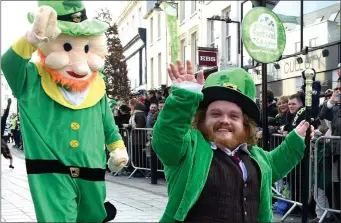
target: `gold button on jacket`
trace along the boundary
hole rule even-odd
[[[71,140],[70,142],[70,146],[73,148],[75,148],[79,146],[79,142],[76,140]]]
[[[76,122],[72,122],[71,124],[71,128],[74,130],[78,130],[80,128],[80,124]]]

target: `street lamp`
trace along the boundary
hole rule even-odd
[[[154,10],[157,11],[163,11],[161,7],[160,6],[160,2],[158,1],[155,2]]]
[[[212,21],[222,21],[226,23],[236,23],[238,26],[238,53],[239,54],[241,53],[240,42],[240,23],[241,22],[232,20],[228,17],[226,18],[222,18],[218,15],[214,15],[216,16],[212,16],[211,18],[207,18],[207,20]]]
[[[160,6],[162,2],[165,2],[166,3],[171,7],[176,10],[176,16],[178,19],[178,3],[171,1],[167,1],[157,0],[155,3],[155,5],[153,9],[156,11],[163,11],[163,10]]]

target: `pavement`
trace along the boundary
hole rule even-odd
[[[150,179],[134,177],[129,179],[125,176],[113,176],[108,172],[106,177],[107,187],[107,198],[117,209],[117,213],[116,218],[111,222],[158,222],[162,215],[167,202],[167,188],[164,180],[159,180],[157,185],[151,185]],[[1,155],[1,222],[36,222],[36,218],[27,180],[24,157],[23,152],[16,149],[11,149],[14,160],[13,165],[15,169],[9,169],[9,160],[4,159]],[[289,216],[285,222],[299,222],[300,219]],[[280,222],[281,216],[275,214],[274,222]]]
[[[23,152],[16,149],[10,149],[14,158],[13,166],[16,168],[12,169],[9,169],[9,160],[4,159],[1,155],[1,222],[36,222],[36,218],[33,204],[28,184],[26,172]],[[116,218],[111,222],[158,222],[162,215],[166,205],[167,199],[166,195],[151,192],[147,190],[131,187],[124,184],[124,180],[120,183],[116,183],[110,179],[111,180],[107,180],[107,198],[117,209],[117,213]],[[132,178],[131,180],[136,182],[136,184],[145,187],[151,186],[145,181],[145,178],[141,181]],[[165,186],[155,185],[159,188],[162,187],[165,192]],[[107,178],[117,178],[108,174]],[[120,176],[116,179],[122,179],[127,177]]]

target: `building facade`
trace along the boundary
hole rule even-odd
[[[281,20],[286,30],[286,47],[282,57],[278,62],[267,65],[267,88],[272,90],[275,96],[288,95],[296,93],[303,83],[302,75],[302,71],[308,68],[314,68],[316,72],[316,80],[321,82],[323,92],[328,89],[332,89],[336,86],[336,82],[338,77],[337,71],[340,60],[340,5],[339,1],[302,1],[268,1],[267,7],[272,9],[278,16]],[[261,93],[262,73],[261,66],[257,66],[257,64],[248,54],[244,47],[242,54],[243,62],[240,66],[255,66],[248,71],[253,75],[257,88],[257,96]],[[250,10],[257,5],[257,1],[241,1],[242,17]]]
[[[231,66],[238,66],[240,57],[238,55],[240,52],[238,46],[238,24],[229,24],[219,21],[210,21],[207,19],[218,14],[221,17],[228,17],[237,22],[240,17],[240,4],[236,1],[171,1],[172,4],[176,6],[177,12],[177,59],[180,59],[184,64],[186,60],[191,60],[195,71],[214,68],[221,69]],[[158,88],[162,85],[170,86],[171,82],[167,73],[167,68],[172,60],[171,54],[171,50],[174,44],[170,38],[171,34],[166,22],[167,19],[164,7],[160,1],[153,1],[161,3],[162,11],[151,8],[144,17],[147,22],[147,59],[148,63],[147,68],[147,89]]]
[[[148,12],[144,16],[147,24],[147,85],[147,89],[159,88],[163,85],[169,85],[170,81],[167,74],[167,69],[170,56],[169,55],[170,50],[169,39],[167,29],[166,13],[162,10],[154,10],[155,2],[156,1],[152,1],[154,4],[149,8]]]
[[[127,1],[124,6],[122,12],[118,17],[118,19],[114,22],[117,24],[119,35],[124,52],[125,60],[127,64],[128,76],[130,83],[132,91],[136,91],[140,89],[145,89],[147,81],[146,58],[146,31],[147,23],[143,18],[151,2],[147,1]]]
[[[337,67],[340,62],[340,3],[336,1],[275,1],[266,1],[266,6],[279,16],[286,30],[286,47],[281,59],[275,63],[267,65],[268,88],[274,91],[275,96],[294,94],[302,85],[301,71],[308,68],[314,68],[317,73],[316,79],[321,82],[323,87],[322,91],[335,86],[337,78]],[[242,43],[240,30],[243,18],[253,7],[260,6],[260,1],[175,1],[177,10],[177,58],[184,62],[191,59],[196,71],[214,69],[220,70],[235,66],[242,67],[248,66],[254,68],[248,70],[253,77],[257,86],[257,94],[260,95],[262,70],[260,65],[249,56]],[[171,82],[168,77],[167,68],[172,59],[170,52],[174,44],[170,38],[171,34],[168,29],[165,10],[154,10],[155,3],[160,2],[162,7],[162,1],[149,1],[152,2],[144,17],[147,30],[147,89],[158,88],[162,85],[170,86]],[[231,23],[209,20],[213,17],[221,19],[229,18]]]

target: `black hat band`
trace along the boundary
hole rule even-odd
[[[86,10],[84,9],[81,11],[69,14],[63,15],[57,17],[57,20],[71,22],[78,23],[82,22],[87,19],[86,12]]]

